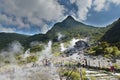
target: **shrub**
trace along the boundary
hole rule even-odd
[[[35,62],[39,59],[35,56],[31,56],[27,57],[27,63]]]
[[[70,79],[75,80],[80,80],[80,72],[78,71],[72,71],[74,72],[70,71],[67,70],[63,72],[63,76],[67,76],[68,77],[69,75]],[[82,69],[82,78],[83,80],[87,80],[86,73],[85,69]]]
[[[64,76],[68,77],[69,75],[70,79],[75,80],[79,80],[80,78],[79,72],[75,71],[71,72],[72,71],[66,71],[63,73],[63,77]],[[70,76],[70,74],[71,74],[71,75]]]

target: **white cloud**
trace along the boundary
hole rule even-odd
[[[76,2],[76,0],[70,0],[71,5],[72,4]]]
[[[120,0],[93,0],[93,2],[94,10],[98,12],[105,11],[109,10],[111,3],[115,5],[120,5]]]
[[[7,28],[3,27],[0,23],[0,32],[12,33],[16,31],[12,28]]]
[[[106,4],[106,0],[94,0],[93,4],[94,8],[95,11],[99,12],[105,8]]]
[[[78,9],[78,10],[76,14],[72,13],[72,14],[76,16],[77,19],[82,20],[82,21],[87,19],[87,15],[88,16],[90,15],[88,13],[90,9],[92,9],[97,12],[106,11],[110,9],[111,3],[115,5],[120,5],[120,0],[70,0],[71,5],[72,4],[76,4],[76,5]],[[71,11],[73,12],[72,9]]]
[[[34,25],[36,25],[40,27],[42,30],[42,26],[47,24],[46,23],[46,22],[43,21],[55,21],[64,16],[65,9],[64,6],[60,5],[58,2],[58,0],[46,0],[48,1],[44,0],[0,0],[0,9],[4,11],[6,14],[13,15],[16,17],[16,21],[13,21],[13,19],[11,16],[8,20],[8,17],[4,16],[5,18],[4,22],[5,21],[8,25],[9,23],[15,25],[16,25],[20,28],[24,28],[30,26],[29,24],[25,24],[22,20],[21,18],[26,17],[27,17],[28,22]],[[2,15],[1,13],[0,16]]]
[[[0,23],[3,23],[9,26],[11,25],[18,26],[19,29],[24,28],[28,28],[29,26],[29,24],[24,24],[22,20],[23,19],[17,18],[19,17],[14,18],[13,16],[9,16],[8,18],[8,16],[4,14],[0,14]]]
[[[91,9],[92,4],[92,0],[70,0],[71,4],[75,3],[77,5],[78,9],[76,16],[77,15],[79,19],[80,20],[86,20],[87,19],[87,15],[89,11],[90,7]]]
[[[120,0],[108,0],[111,2],[117,5],[120,5]]]
[[[17,26],[18,26],[17,29],[20,29],[27,28],[27,29],[31,27],[31,24],[36,26],[40,28],[41,32],[45,33],[46,32],[49,30],[49,26],[48,26],[47,22],[57,22],[62,20],[66,15],[64,15],[65,12],[69,12],[69,14],[73,15],[75,18],[80,20],[81,21],[86,20],[89,15],[90,14],[88,14],[92,7],[94,9],[92,10],[99,12],[109,10],[111,3],[116,5],[120,5],[120,0],[69,0],[71,4],[70,5],[74,4],[77,6],[77,10],[76,14],[75,11],[76,9],[68,11],[69,9],[63,5],[60,5],[59,1],[58,3],[58,0],[26,0],[0,0],[0,24],[10,25]],[[23,20],[23,18],[26,18],[27,22],[25,23]]]

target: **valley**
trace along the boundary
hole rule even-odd
[[[100,28],[84,24],[75,20],[72,16],[68,16],[66,19],[61,22],[56,23],[46,34],[36,34],[31,36],[29,35],[25,35],[13,33],[0,33],[0,74],[1,80],[119,80],[120,78],[120,48],[118,42],[119,44],[119,36],[112,36],[115,41],[109,41],[112,40],[110,35],[113,34],[117,34],[110,30],[116,30],[117,27],[118,31],[119,31],[118,27],[120,23],[119,20],[118,20],[112,24],[107,27]]]
[[[118,58],[116,63],[113,63],[109,60],[111,59],[104,58],[102,55],[96,56],[89,55],[84,52],[84,48],[85,49],[88,47],[87,42],[89,42],[85,39],[75,39],[75,38],[70,41],[72,43],[69,48],[65,48],[63,42],[62,45],[60,48],[60,52],[61,50],[62,54],[58,56],[55,56],[52,52],[52,45],[53,45],[52,41],[49,41],[47,45],[45,45],[45,47],[41,52],[37,52],[37,55],[32,53],[31,55],[30,49],[26,50],[24,54],[18,55],[21,56],[21,59],[16,59],[16,62],[4,63],[0,65],[0,76],[2,80],[72,80],[79,80],[81,76],[82,78],[82,80],[87,80],[85,79],[94,80],[119,80],[120,72],[116,70],[120,68],[115,67],[115,72],[112,72],[108,69],[110,69],[110,62],[112,65],[115,64],[118,66],[120,66],[120,61]],[[33,55],[37,57],[33,57],[30,62],[28,61],[27,61],[30,56],[34,56]],[[21,65],[19,62],[20,60],[24,60],[24,61]],[[38,57],[38,59],[34,59],[34,58]],[[77,74],[73,76],[72,74]],[[38,53],[39,54],[41,55],[38,56]],[[64,52],[64,56],[63,54]]]

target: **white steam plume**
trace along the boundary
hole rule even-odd
[[[56,34],[58,35],[58,39],[57,37],[58,41],[62,41],[60,40],[65,36],[60,33]]]
[[[64,43],[62,43],[60,44],[61,50],[60,51],[62,52],[66,50],[67,48],[64,47]]]
[[[73,38],[70,42],[70,47],[69,45],[70,48],[74,46],[77,41],[79,41],[79,39],[77,39]]]
[[[51,54],[52,52],[52,41],[49,41],[47,45],[47,47],[46,45],[44,51],[43,49],[39,58],[39,61],[44,58],[49,58],[53,55]]]
[[[10,61],[11,62],[15,62],[15,56],[16,54],[20,54],[23,53],[24,49],[24,47],[17,41],[15,41],[10,44],[9,45],[7,49],[3,50],[0,52],[0,56],[1,56],[5,59]]]

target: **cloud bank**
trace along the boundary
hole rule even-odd
[[[58,0],[47,0],[49,1],[41,0],[1,0],[0,3],[0,21],[1,25],[4,24],[8,25],[8,26],[10,25],[17,26],[18,29],[24,28],[28,28],[32,25],[34,25],[41,28],[43,32],[46,32],[48,26],[46,26],[46,22],[54,21],[59,19],[59,18],[64,16],[64,6],[60,5],[57,1]],[[41,27],[43,26],[46,28]]]
[[[40,32],[45,33],[51,28],[51,27],[50,23],[54,23],[53,24],[58,21],[59,21],[66,16],[65,12],[70,12],[72,16],[73,15],[77,19],[81,21],[83,21],[87,20],[88,15],[90,10],[93,10],[97,12],[105,11],[109,10],[110,5],[113,4],[117,6],[120,5],[120,0],[68,0],[70,4],[68,5],[72,6],[75,5],[77,9],[76,10],[76,12],[74,12],[75,9],[69,10],[69,7],[64,7],[67,5],[60,5],[62,4],[58,1],[60,0],[46,0],[48,1],[42,0],[0,0],[0,32],[16,32],[16,30],[28,29],[28,30],[32,27],[37,27],[37,30],[38,28]],[[66,3],[68,2],[66,1],[65,1]],[[6,27],[10,26],[9,27],[9,28]],[[12,28],[15,27],[15,29]],[[13,27],[10,27],[11,26]]]

